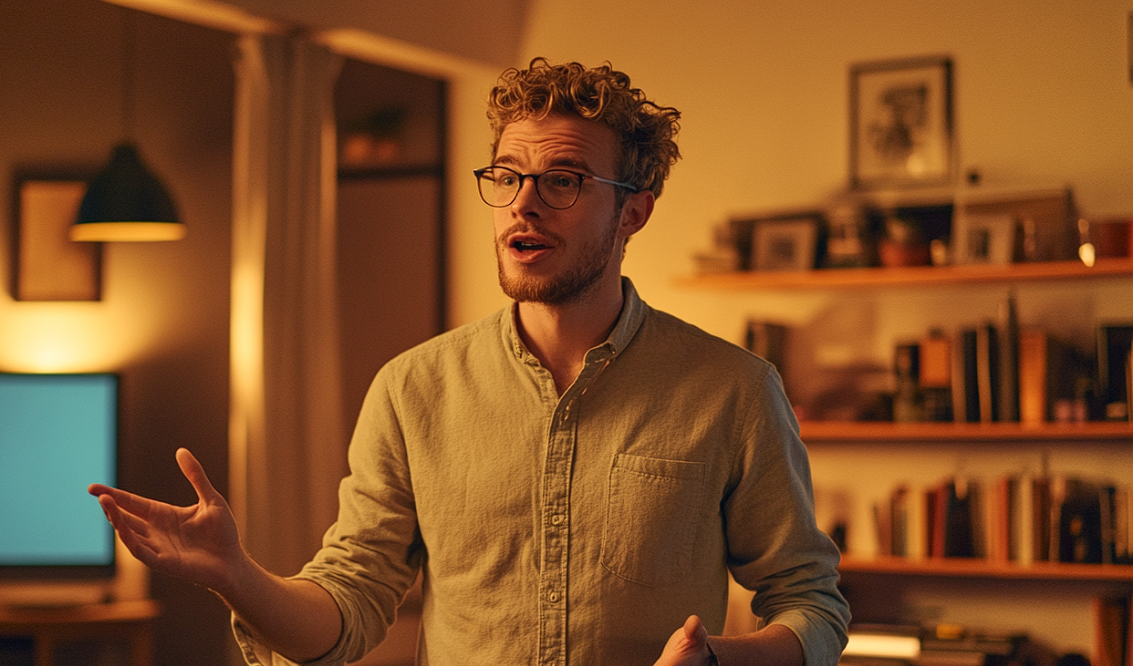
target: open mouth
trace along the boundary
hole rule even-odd
[[[548,248],[549,246],[545,244],[532,241],[516,240],[510,245],[516,250],[522,252],[527,252],[540,250]]]

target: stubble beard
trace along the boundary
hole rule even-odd
[[[505,239],[511,234],[528,226],[519,224],[501,234],[495,243],[500,287],[508,297],[518,302],[538,303],[548,305],[566,305],[579,302],[593,289],[613,258],[613,251],[617,238],[617,224],[619,216],[615,215],[609,224],[608,233],[595,241],[587,242],[582,248],[577,260],[563,272],[549,277],[537,277],[526,273],[522,265],[518,266],[518,275],[508,275],[504,267]],[[556,247],[564,247],[561,237],[543,230],[538,231],[552,240]]]

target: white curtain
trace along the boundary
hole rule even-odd
[[[230,499],[249,553],[266,568],[283,575],[294,573],[313,553],[336,514],[338,482],[345,472],[347,435],[343,428],[335,271],[335,150],[333,90],[342,59],[321,46],[292,35],[247,35],[240,38],[235,58],[236,80],[231,348]]]

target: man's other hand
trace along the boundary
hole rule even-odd
[[[655,662],[654,666],[709,666],[711,662],[707,639],[709,634],[698,616],[692,615],[686,621],[683,626],[675,631],[668,640],[659,659]]]

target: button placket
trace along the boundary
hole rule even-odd
[[[578,379],[559,400],[550,422],[542,482],[541,527],[542,554],[539,581],[540,588],[539,603],[539,664],[552,665],[566,665],[566,654],[569,578],[569,508],[572,467],[577,430],[577,402],[597,376],[604,370],[611,360],[610,355],[599,355],[592,352]]]

